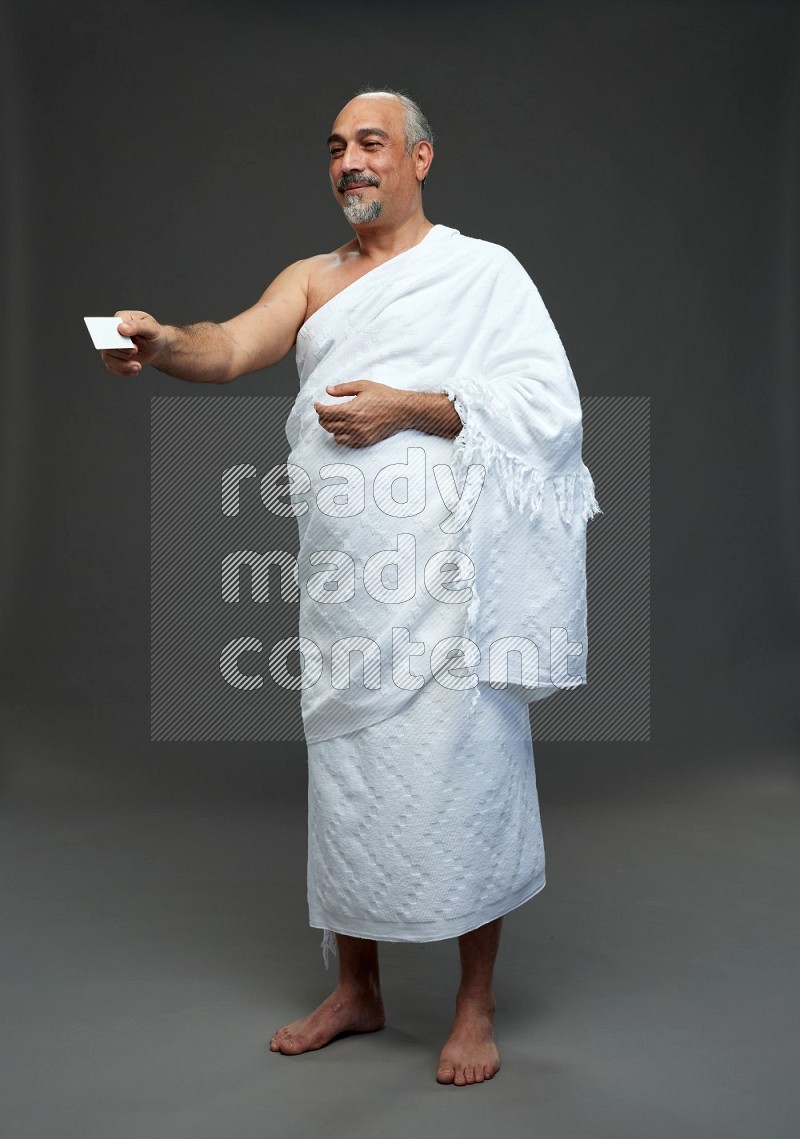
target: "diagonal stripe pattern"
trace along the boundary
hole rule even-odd
[[[531,723],[535,740],[638,741],[650,739],[650,397],[631,396],[613,397],[582,397],[584,432],[583,457],[595,481],[596,496],[603,513],[590,521],[587,530],[587,606],[588,628],[587,685],[572,691],[557,694],[532,707]]]
[[[275,513],[275,502],[288,502],[287,496],[269,497],[269,487],[285,485],[289,448],[284,429],[294,396],[156,396],[151,399],[151,739],[161,741],[275,741],[304,739],[298,677],[310,664],[296,648],[298,635],[297,522],[293,515]],[[563,692],[531,706],[535,740],[649,740],[649,397],[588,397],[584,399],[584,458],[593,475],[602,513],[589,523],[587,547],[588,621],[587,686]]]

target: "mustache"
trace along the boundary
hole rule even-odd
[[[350,173],[340,177],[337,182],[337,189],[341,192],[351,185],[359,183],[366,184],[373,186],[377,186],[381,183],[376,176],[366,174]]]

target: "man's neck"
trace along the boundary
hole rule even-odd
[[[420,210],[398,225],[384,226],[374,223],[370,223],[356,230],[356,239],[361,255],[377,262],[386,260],[417,245],[434,226]]]

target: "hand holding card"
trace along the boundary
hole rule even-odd
[[[86,324],[96,348],[101,349],[101,357],[109,371],[122,376],[139,374],[144,365],[152,362],[165,346],[166,340],[165,329],[149,314],[141,311],[121,310],[112,317],[84,317]]]

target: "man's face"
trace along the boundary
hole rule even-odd
[[[415,157],[417,146],[411,156],[405,153],[404,112],[400,101],[390,96],[359,96],[345,106],[335,121],[328,143],[330,155],[330,176],[333,192],[351,225],[367,224],[380,218],[387,220],[400,220],[413,209],[418,187]]]

